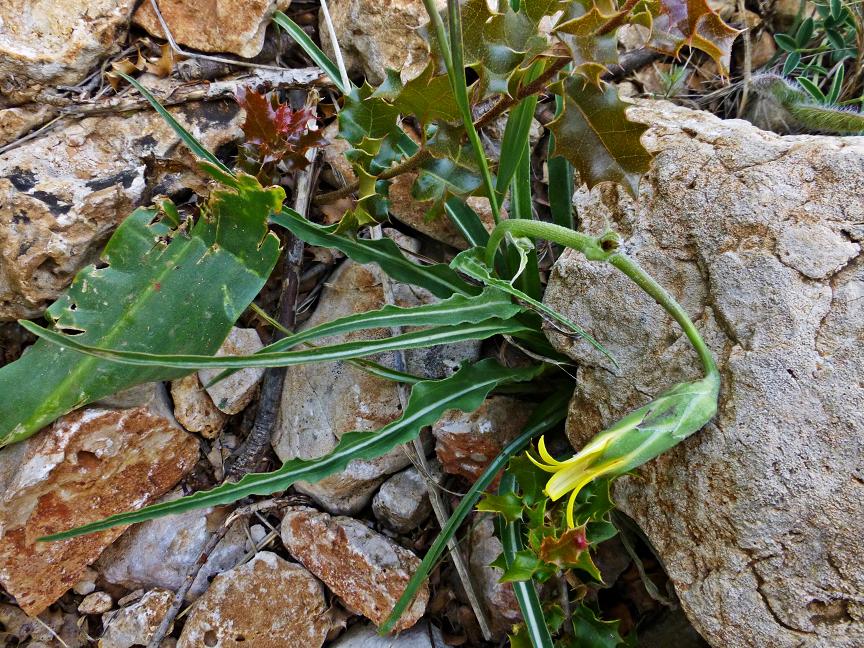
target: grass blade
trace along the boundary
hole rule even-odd
[[[303,49],[312,60],[320,67],[343,94],[348,94],[351,86],[346,86],[338,67],[312,40],[302,28],[281,11],[275,11],[272,21],[283,28]]]
[[[516,173],[511,184],[511,218],[533,220],[533,214],[529,145],[527,139],[523,144],[524,150],[516,169]],[[522,291],[536,301],[541,299],[543,291],[540,280],[536,246],[526,252],[526,265],[516,281]],[[510,254],[520,254],[517,250],[512,249],[516,246],[509,246]],[[513,263],[513,259],[510,259],[510,268],[517,267]]]
[[[531,641],[534,648],[553,648],[553,642],[547,625],[538,593],[534,585],[533,578],[525,581],[511,581]],[[496,519],[500,539],[502,543],[504,559],[508,569],[512,566],[515,554],[523,548],[521,536],[521,522],[517,521],[507,523],[500,514]],[[502,477],[498,490],[499,496],[515,492],[516,481],[514,476],[506,472]]]
[[[513,178],[529,144],[531,126],[538,100],[538,95],[532,95],[520,101],[518,105],[512,109],[508,118],[501,146],[499,163],[496,181],[496,190],[502,200],[507,188]],[[543,62],[535,62],[526,76],[525,82],[530,83],[542,72]]]
[[[421,286],[440,298],[446,298],[456,293],[467,295],[477,295],[481,291],[477,287],[465,281],[445,264],[421,265],[407,259],[391,239],[365,240],[334,233],[334,228],[315,224],[304,218],[294,210],[283,208],[282,212],[271,214],[271,222],[285,228],[310,245],[333,248],[337,249],[360,264],[375,263],[389,276],[399,282]]]
[[[485,247],[489,239],[489,234],[475,211],[461,199],[455,197],[451,197],[445,202],[444,209],[446,215],[463,236],[470,246],[475,247]]]
[[[250,495],[266,496],[284,490],[297,481],[316,481],[342,470],[354,459],[367,459],[376,457],[417,436],[423,428],[434,423],[447,409],[457,409],[467,412],[473,411],[482,404],[489,392],[500,384],[533,380],[541,367],[515,369],[503,367],[490,358],[474,364],[464,366],[452,376],[439,381],[423,381],[414,386],[402,417],[373,432],[350,432],[344,435],[334,450],[324,457],[308,460],[296,459],[285,462],[279,470],[268,473],[249,474],[236,483],[227,483],[207,491],[202,491],[176,500],[158,503],[139,510],[122,513],[74,529],[40,538],[44,541],[60,540],[196,509],[230,504]]]
[[[572,229],[575,228],[573,203],[572,199],[574,191],[574,169],[571,163],[561,156],[552,156],[555,149],[555,137],[550,133],[547,158],[548,180],[548,198],[552,220],[555,224]],[[563,109],[564,98],[559,95],[555,95],[556,110],[554,114],[559,117]]]
[[[535,409],[521,434],[507,445],[474,483],[462,499],[430,548],[385,622],[379,629],[382,633],[389,632],[410,604],[416,593],[443,553],[449,541],[473,509],[483,492],[493,481],[496,475],[503,469],[510,458],[519,452],[534,438],[547,431],[566,418],[568,403],[571,395],[570,390],[560,390],[547,399]]]
[[[353,359],[384,352],[428,347],[470,340],[486,339],[499,334],[513,335],[529,330],[516,320],[502,320],[495,318],[471,325],[444,326],[406,333],[382,339],[356,341],[296,351],[263,353],[243,356],[168,355],[103,348],[79,343],[74,336],[65,335],[22,320],[21,326],[39,337],[60,346],[88,355],[122,364],[191,370],[206,368],[284,367],[313,362],[322,362]]]
[[[191,151],[198,157],[212,164],[229,177],[233,176],[232,171],[214,155],[210,152],[161,105],[154,95],[135,79],[121,72],[116,73],[128,82],[146,99]],[[225,183],[231,185],[234,183]]]

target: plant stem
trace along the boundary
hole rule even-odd
[[[622,272],[652,298],[673,317],[682,329],[699,356],[706,374],[710,375],[718,373],[713,356],[686,312],[670,294],[634,261],[620,250],[620,236],[612,231],[600,237],[594,237],[549,223],[514,219],[501,222],[491,234],[486,250],[486,263],[491,268],[490,258],[494,258],[495,251],[507,233],[519,236],[528,236],[540,238],[577,250],[590,260],[607,262]]]

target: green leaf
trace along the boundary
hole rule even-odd
[[[410,604],[416,593],[443,553],[449,541],[470,513],[483,492],[493,481],[512,456],[519,452],[534,438],[558,424],[565,418],[569,401],[571,390],[561,390],[555,392],[538,406],[533,411],[521,434],[515,439],[506,445],[499,455],[494,459],[469,489],[429,549],[385,622],[380,627],[381,632],[389,632]]]
[[[511,492],[501,495],[486,494],[477,506],[477,511],[496,513],[500,514],[507,522],[512,522],[521,519],[523,507],[521,500],[516,494]]]
[[[514,320],[489,319],[472,325],[440,326],[381,339],[354,341],[297,351],[259,353],[242,356],[227,355],[221,356],[182,354],[158,354],[146,352],[125,351],[80,343],[77,336],[62,335],[29,322],[21,322],[25,329],[56,345],[98,358],[130,365],[192,370],[202,368],[286,367],[313,362],[322,362],[353,359],[388,351],[415,349],[472,340],[485,339],[495,335],[514,334],[527,330],[525,326]]]
[[[412,188],[412,196],[419,201],[433,201],[433,205],[430,209],[428,216],[433,217],[441,213],[446,202],[453,196],[461,199],[478,194],[483,184],[483,180],[476,167],[469,148],[465,146],[455,157],[439,158],[433,158],[427,161],[421,166],[416,180]]]
[[[775,34],[774,37],[777,44],[782,50],[789,52],[797,51],[802,46],[792,37],[786,34]]]
[[[383,98],[392,105],[403,115],[413,115],[422,124],[440,120],[451,122],[459,119],[460,113],[448,76],[434,74],[435,67],[431,60],[422,73],[416,77],[403,84],[399,71],[386,69],[386,79],[372,96]]]
[[[530,581],[534,575],[542,568],[542,561],[535,555],[533,551],[526,549],[522,549],[513,553],[508,561],[506,557],[507,565],[502,576],[499,581],[503,583],[512,583]]]
[[[572,643],[573,648],[617,648],[625,643],[619,633],[619,621],[609,622],[599,619],[592,610],[582,603],[572,611],[573,628]]]
[[[601,182],[608,181],[620,183],[635,197],[638,192],[638,184],[642,174],[649,169],[651,156],[641,143],[640,138],[647,129],[646,125],[630,121],[626,115],[626,104],[620,101],[617,90],[613,85],[599,88],[579,76],[573,76],[551,87],[553,91],[564,96],[564,108],[562,114],[548,125],[556,139],[554,155],[561,155],[572,163],[589,189]]]
[[[783,75],[786,76],[790,75],[798,66],[800,64],[802,56],[798,51],[789,53],[783,67]]]
[[[476,212],[462,200],[451,196],[445,203],[444,207],[445,213],[450,220],[463,236],[470,246],[485,246],[489,238],[489,234]]]
[[[548,479],[548,474],[539,468],[525,456],[519,456],[512,459],[509,464],[507,469],[509,473],[513,474],[522,493],[522,499],[527,505],[531,505],[543,498],[543,490]]]
[[[49,308],[46,315],[58,331],[76,332],[72,339],[83,345],[109,346],[140,352],[159,350],[173,353],[214,354],[240,315],[264,285],[279,255],[278,239],[266,230],[267,215],[280,208],[285,195],[281,188],[262,189],[252,176],[241,175],[236,179],[237,190],[214,190],[205,212],[187,235],[156,220],[156,210],[138,209],[122,223],[107,244],[101,258],[107,267],[89,266],[78,273],[67,293]],[[3,445],[21,440],[65,413],[133,385],[183,376],[189,371],[159,368],[143,370],[90,357],[42,341],[37,342],[17,361],[0,369],[0,435]]]
[[[809,79],[805,77],[799,77],[797,81],[806,91],[810,95],[817,101],[821,103],[827,103],[827,99],[825,95],[818,86]]]
[[[842,91],[845,74],[845,71],[843,67],[838,67],[833,78],[829,93],[826,99],[827,103],[832,105],[836,104]]]
[[[499,165],[496,181],[496,191],[502,199],[507,188],[514,176],[530,140],[530,130],[538,100],[538,95],[533,95],[522,100],[510,111],[501,144]],[[529,82],[534,80],[542,71],[542,63],[538,62],[533,65],[526,78]]]
[[[456,256],[450,264],[453,269],[495,288],[512,295],[543,315],[562,324],[581,337],[612,361],[617,367],[617,363],[608,351],[589,334],[576,324],[553,309],[513,287],[509,282],[493,277],[489,269],[483,261],[484,250],[480,248],[474,248],[465,251]]]
[[[794,38],[794,43],[800,48],[805,48],[812,37],[814,31],[815,23],[812,17],[808,17],[801,22]],[[782,48],[787,51],[793,51],[793,50],[781,45]],[[789,37],[783,34],[787,40]]]
[[[391,239],[366,240],[333,233],[335,228],[314,224],[293,210],[284,207],[281,212],[270,215],[272,222],[290,231],[300,239],[311,245],[337,249],[353,260],[362,264],[375,263],[389,276],[399,282],[421,286],[440,298],[446,298],[456,293],[467,295],[476,295],[480,293],[480,289],[468,283],[459,277],[457,273],[444,264],[421,265],[406,258],[395,243]]]
[[[614,16],[616,8],[611,0],[576,0],[569,3],[559,23],[555,26],[554,31],[569,49],[574,62],[573,71],[584,76],[594,84],[599,86],[601,75],[607,71],[608,66],[618,62],[617,37],[614,31],[599,36],[597,32]]]
[[[45,541],[61,540],[111,528],[203,508],[230,504],[249,495],[269,495],[284,490],[297,481],[302,480],[314,482],[345,469],[349,462],[355,459],[369,459],[382,455],[398,445],[414,439],[423,428],[434,423],[448,408],[469,412],[480,406],[491,390],[504,383],[531,380],[538,374],[538,367],[515,369],[502,367],[493,360],[487,359],[472,365],[466,365],[453,375],[442,380],[420,382],[414,386],[402,417],[373,432],[348,432],[328,455],[315,459],[295,459],[285,462],[279,470],[270,473],[250,474],[236,483],[227,483],[207,491],[203,491],[175,500],[155,504],[139,510],[120,514],[41,539]]]
[[[283,28],[303,49],[318,66],[322,68],[333,83],[344,95],[350,93],[350,88],[343,85],[342,77],[336,64],[329,59],[326,55],[312,40],[302,28],[281,11],[276,11],[273,16],[273,22]]]
[[[573,202],[574,184],[574,170],[572,164],[563,157],[554,155],[555,143],[555,135],[550,133],[547,151],[548,193],[548,200],[553,223],[563,227],[571,228],[575,227]],[[555,94],[555,118],[559,117],[563,111],[564,103],[563,97]]]

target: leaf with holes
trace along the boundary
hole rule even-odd
[[[555,137],[555,155],[563,156],[572,163],[589,189],[601,182],[608,181],[621,183],[634,197],[637,193],[640,178],[649,168],[651,156],[641,143],[640,138],[647,129],[646,125],[630,121],[626,114],[626,104],[620,101],[616,88],[612,86],[598,87],[581,76],[573,76],[552,86],[553,91],[564,96],[564,108],[560,116],[548,125]]]
[[[103,266],[89,266],[77,274],[68,292],[49,308],[46,315],[57,330],[76,334],[72,339],[83,344],[112,347],[128,351],[215,354],[235,322],[266,282],[279,255],[278,238],[267,231],[267,218],[285,200],[282,188],[263,189],[252,176],[242,175],[233,180],[234,188],[214,191],[204,211],[188,234],[170,227],[155,209],[138,209],[125,220],[110,239],[102,255]],[[0,369],[0,445],[22,440],[67,412],[136,384],[177,378],[189,373],[189,369],[137,368],[92,357],[39,340],[17,361]]]

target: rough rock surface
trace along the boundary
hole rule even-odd
[[[282,648],[286,646],[299,646],[317,648],[323,644],[330,626],[326,599],[320,583],[300,565],[289,563],[272,552],[260,552],[250,561],[216,577],[207,591],[195,604],[185,625],[177,648],[225,648],[237,646],[253,646],[257,648]]]
[[[205,391],[196,372],[179,380],[171,381],[171,394],[174,405],[174,414],[177,420],[186,430],[200,433],[204,438],[212,439],[219,435],[227,422],[227,416],[217,408],[209,394]]]
[[[761,131],[742,121],[727,121],[667,104],[642,104],[630,110],[631,118],[651,125],[643,141],[657,156],[642,186],[639,204],[606,186],[576,195],[585,230],[598,234],[611,225],[627,237],[626,249],[684,305],[716,355],[724,378],[716,421],[634,475],[618,480],[615,501],[642,527],[657,550],[695,627],[713,646],[756,647],[828,646],[846,648],[864,645],[864,540],[860,531],[864,512],[864,415],[860,406],[864,399],[864,263],[860,254],[864,224],[864,138],[784,137]],[[696,356],[670,318],[614,269],[566,253],[554,269],[545,302],[588,328],[620,361],[616,371],[582,343],[550,335],[556,346],[582,363],[568,423],[570,438],[578,447],[592,434],[673,383],[699,375]]]
[[[416,528],[428,517],[432,510],[425,477],[418,469],[412,466],[388,479],[381,487],[375,495],[372,502],[372,509],[375,517],[400,533],[406,533]],[[436,478],[441,474],[437,467],[433,469],[432,478]]]
[[[103,634],[99,642],[99,648],[130,648],[147,644],[158,627],[162,619],[168,611],[174,598],[173,593],[167,590],[154,589],[146,593],[137,601],[116,611],[104,614],[102,618],[103,624]]]
[[[174,38],[179,44],[207,52],[230,52],[250,59],[259,54],[264,44],[266,29],[276,8],[284,9],[290,4],[290,0],[209,0],[203,3],[197,0],[159,0],[159,9]],[[149,0],[140,5],[134,16],[134,22],[158,38],[164,38],[163,30]]]
[[[467,249],[467,244],[464,237],[445,215],[430,221],[426,219],[426,214],[433,201],[419,201],[413,198],[411,189],[418,174],[410,172],[398,176],[392,180],[389,189],[390,215],[404,224],[438,241],[460,249]],[[334,124],[325,129],[324,136],[330,143],[323,151],[324,159],[344,182],[351,183],[356,180],[350,161],[344,156],[351,146],[347,141],[338,137],[338,125]],[[467,204],[473,208],[489,231],[495,227],[488,198],[475,196],[467,199]]]
[[[424,68],[428,59],[428,48],[415,29],[429,20],[422,0],[390,0],[386,3],[375,0],[331,0],[328,4],[337,38],[345,59],[345,63],[350,71],[364,74],[371,84],[380,84],[383,80],[387,68],[400,71],[404,81],[418,75]],[[319,21],[319,32],[324,50],[333,58],[334,50],[322,11]],[[446,0],[435,0],[439,10],[446,8]]]
[[[399,417],[401,410],[396,384],[368,374],[343,362],[304,365],[287,368],[279,416],[273,439],[274,450],[282,461],[298,457],[305,459],[318,457],[330,452],[344,434],[353,430],[369,431],[375,430]],[[410,462],[404,450],[399,447],[377,459],[352,461],[346,470],[312,484],[301,482],[295,485],[298,490],[311,496],[332,513],[355,514],[365,506],[385,477],[406,467]],[[382,307],[385,303],[378,266],[363,266],[347,260],[330,278],[322,292],[318,307],[305,326],[310,327],[341,317]],[[462,361],[478,358],[480,343],[467,342],[458,344],[405,352],[408,372],[431,378],[444,377],[456,369]],[[393,282],[392,287],[396,304],[405,307],[431,302],[435,298],[423,289]],[[315,344],[332,344],[354,340],[390,337],[390,330],[375,329],[345,335],[323,338]],[[393,367],[394,354],[380,354],[374,360]]]
[[[75,273],[98,256],[111,231],[136,207],[148,202],[152,196],[201,186],[193,156],[181,146],[179,138],[156,112],[145,110],[133,114],[90,117],[52,131],[5,153],[0,161],[0,321],[37,316],[67,287]],[[190,104],[171,111],[212,152],[240,136],[238,109],[226,103]],[[172,158],[172,165],[159,164],[163,158]],[[166,171],[148,170],[149,166],[166,167]]]
[[[21,84],[37,83],[74,85],[83,79],[99,59],[116,48],[116,43],[120,42],[135,4],[134,0],[65,0],[61,2],[34,2],[30,0],[5,0],[0,5],[0,85],[7,91]]]
[[[102,591],[98,591],[90,594],[85,597],[78,606],[78,612],[85,615],[96,614],[101,614],[110,610],[113,606],[113,601],[111,597],[108,593]]]
[[[130,589],[155,587],[176,590],[183,584],[187,570],[199,557],[210,536],[210,532],[224,521],[226,512],[200,509],[178,515],[160,518],[135,525],[103,553],[96,564],[101,575],[107,582]],[[235,524],[210,554],[207,561],[200,570],[187,595],[187,600],[193,600],[206,590],[210,578],[237,565],[244,557],[246,536],[240,524]],[[175,490],[165,500],[177,499],[182,493]]]
[[[254,368],[246,368],[235,372],[228,377],[210,386],[204,388],[218,409],[227,414],[236,414],[243,410],[254,398],[257,385],[263,376],[265,370]],[[215,355],[219,356],[232,355],[250,355],[261,349],[264,345],[255,329],[234,327]],[[197,373],[202,384],[206,385],[224,371],[218,368],[202,370]]]
[[[380,636],[376,627],[370,624],[357,624],[331,645],[332,648],[448,648],[439,629],[422,621],[412,628],[397,635]]]
[[[50,120],[56,113],[56,109],[49,106],[30,106],[24,107],[16,107],[0,109],[0,146],[4,146]]]
[[[366,617],[378,625],[384,621],[421,561],[414,554],[386,537],[368,528],[360,521],[346,517],[335,517],[308,507],[293,507],[286,512],[281,525],[281,539],[288,551],[308,569],[319,578],[343,601],[347,608]],[[429,596],[428,588],[425,582],[410,606],[395,627],[396,632],[411,627],[423,616]]]
[[[449,410],[431,427],[436,440],[436,454],[445,472],[462,476],[473,482],[479,477],[493,459],[499,454],[506,444],[520,434],[532,410],[525,403],[509,397],[494,396],[489,398],[475,411],[467,414],[457,410]]]
[[[38,614],[77,582],[87,568],[123,531],[123,527],[53,543],[36,543],[37,538],[148,504],[174,486],[194,465],[198,457],[198,441],[160,413],[144,408],[117,410],[89,408],[67,415],[24,442],[5,448],[0,454],[0,531],[0,581],[26,613]]]
[[[522,622],[522,617],[512,584],[499,582],[503,571],[490,565],[501,555],[503,547],[495,532],[494,525],[491,516],[484,516],[472,526],[469,538],[469,565],[474,582],[477,584],[479,593],[491,622],[493,631],[497,637],[502,638],[512,630],[513,625]]]

